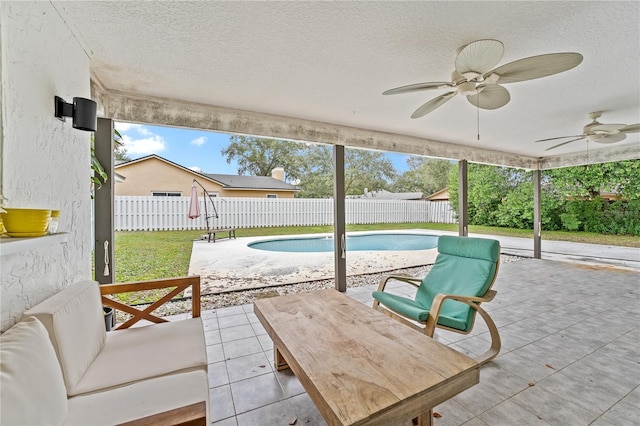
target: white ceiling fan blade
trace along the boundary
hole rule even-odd
[[[452,91],[439,96],[431,100],[424,104],[420,107],[412,114],[411,118],[415,119],[423,116],[429,113],[442,105],[448,101],[458,92]]]
[[[544,142],[548,141],[557,140],[568,138],[579,138],[581,139],[586,137],[586,135],[574,135],[570,136],[565,136],[552,138],[537,140],[533,142]]]
[[[468,72],[475,72],[480,74],[484,74],[495,66],[502,58],[504,51],[503,43],[497,40],[487,39],[485,40],[479,40],[468,44],[461,49],[456,58],[455,65],[455,69],[461,74]]]
[[[389,95],[405,93],[416,91],[425,90],[444,88],[449,87],[453,87],[453,84],[449,82],[426,82],[424,83],[420,83],[403,86],[385,91],[382,95]]]
[[[510,100],[510,93],[503,87],[496,84],[492,84],[487,86],[479,86],[478,89],[482,89],[476,94],[468,95],[467,98],[471,104],[479,108],[484,109],[491,110],[499,108],[507,104]]]
[[[635,123],[637,124],[628,125],[623,127],[619,129],[620,132],[629,133],[640,132],[640,123]]]
[[[545,151],[548,151],[556,148],[567,144],[573,142],[581,140],[585,138],[585,136],[584,136],[564,142],[545,149]]]
[[[582,55],[578,53],[554,53],[535,56],[522,59],[503,65],[485,74],[485,78],[494,73],[500,75],[499,83],[504,84],[536,79],[567,71],[575,67],[581,63],[583,59]]]
[[[622,132],[610,135],[606,135],[595,139],[590,137],[588,139],[601,144],[610,144],[622,141],[626,138],[626,133]]]

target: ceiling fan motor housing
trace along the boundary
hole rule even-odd
[[[476,84],[475,82],[471,81],[470,82],[466,82],[461,84],[456,87],[456,90],[461,94],[465,96],[475,94],[477,93]]]

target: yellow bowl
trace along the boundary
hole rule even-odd
[[[4,208],[7,213],[2,213],[2,221],[8,235],[14,237],[31,237],[42,236],[46,234],[48,224],[51,213],[51,210],[37,209],[26,209]]]

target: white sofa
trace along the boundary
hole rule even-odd
[[[203,403],[207,414],[201,418],[201,424],[209,424],[209,393],[206,350],[203,326],[200,317],[110,332],[105,331],[102,306],[98,284],[92,281],[83,281],[67,288],[24,313],[22,320],[0,336],[0,382],[2,386],[0,409],[0,425],[38,424],[79,425],[120,424]],[[175,420],[153,420],[147,424],[175,424]]]

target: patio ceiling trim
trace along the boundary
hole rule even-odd
[[[104,117],[122,121],[181,127],[305,142],[312,142],[457,160],[534,170],[541,170],[607,162],[640,159],[640,144],[614,146],[603,149],[594,144],[599,149],[588,149],[584,152],[539,158],[416,137],[296,118],[162,98],[136,95],[105,89],[97,79],[92,79],[92,95],[99,105],[99,113]]]
[[[540,158],[540,169],[543,170],[573,166],[601,163],[640,159],[640,143],[635,144],[609,147],[606,149],[587,150],[583,152],[544,158]],[[591,146],[598,145],[595,143],[590,143]]]
[[[181,127],[305,142],[311,142],[443,158],[456,160],[465,159],[472,162],[530,169],[538,169],[538,158],[530,157],[427,139],[295,118],[161,98],[135,95],[119,92],[105,90],[98,84],[92,81],[92,95],[99,105],[98,115],[120,121]]]

